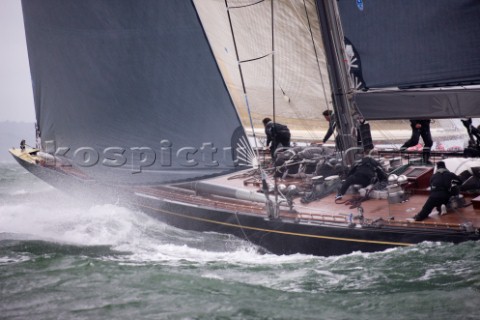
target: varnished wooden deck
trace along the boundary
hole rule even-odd
[[[420,211],[428,196],[428,192],[424,190],[425,191],[412,194],[406,202],[390,204],[387,199],[370,199],[360,202],[363,212],[364,219],[372,221],[380,219],[387,223],[397,224],[398,223],[414,226],[426,225],[431,226],[459,226],[466,223],[472,223],[477,229],[480,225],[480,210],[475,210],[471,204],[472,196],[465,196],[466,203],[471,205],[454,210],[449,210],[447,214],[440,216],[434,209],[427,219],[419,222],[414,222],[406,221]],[[305,204],[300,202],[300,197],[295,198],[293,208],[296,213],[289,213],[286,207],[281,207],[281,215],[291,217],[296,215],[305,219],[320,220],[325,219],[330,216],[334,216],[336,220],[343,218],[348,220],[349,215],[358,216],[358,208],[355,204],[361,199],[360,195],[347,194],[340,200],[335,201],[335,192],[321,199]],[[227,186],[239,188],[250,188],[254,190],[260,190],[259,186],[254,184],[244,184],[245,179],[228,179],[228,177],[219,177],[209,181]],[[266,214],[265,205],[257,204],[254,206],[262,208],[258,214]]]

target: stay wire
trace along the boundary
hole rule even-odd
[[[276,123],[275,119],[276,115],[275,94],[275,47],[274,18],[274,0],[271,0],[271,27],[272,49],[271,47],[272,55],[272,103],[273,123]],[[277,217],[277,206],[278,202],[277,179],[274,174],[274,187],[275,203],[275,207],[273,208],[274,212],[274,217]],[[274,134],[272,138],[275,147],[277,147],[276,140],[276,134]],[[276,173],[276,162],[274,157],[274,167]],[[272,129],[275,130],[275,128]]]
[[[242,85],[242,88],[244,96],[247,109],[255,146],[257,159],[260,159],[260,155],[258,150],[258,146],[250,108],[242,69],[236,40],[235,35],[233,28],[232,17],[231,19],[230,9],[236,9],[233,7],[230,8],[228,4],[228,0],[224,0],[227,12],[232,39],[234,45],[235,53]],[[268,186],[266,180],[267,175],[263,168],[259,165],[258,165],[262,179],[262,188],[266,198],[267,207],[270,208],[270,201],[268,195]],[[260,1],[254,4],[258,4],[264,1]],[[273,9],[273,0],[272,1],[272,11]],[[270,211],[268,214],[270,215]]]
[[[240,7],[229,7],[228,0],[224,0],[227,12],[232,39],[235,51],[236,59],[238,65],[239,73],[241,81],[242,89],[246,105],[253,136],[254,140],[256,154],[259,160],[260,158],[255,130],[253,123],[249,102],[244,79],[243,72],[239,55],[238,50],[235,34],[233,28],[232,20],[230,12],[230,9],[242,8],[246,6]],[[264,2],[262,0],[253,4]]]
[[[317,46],[314,38],[313,33],[312,27],[307,7],[305,0],[303,0],[305,15],[307,19],[308,26],[308,30],[311,38],[313,48],[316,60],[317,66],[318,71],[321,83],[323,94],[326,105],[327,110],[331,110],[330,106],[328,102],[328,94],[327,96],[325,81],[322,72],[320,64],[319,57],[317,50]],[[314,4],[317,11],[317,6],[316,1],[314,1]],[[334,130],[334,138],[336,137],[336,133]]]
[[[327,103],[327,109],[329,109],[328,98],[325,88],[325,82],[323,78],[323,75],[321,71],[321,68],[318,55],[317,48],[313,34],[311,23],[308,12],[305,0],[303,0],[304,7],[305,11],[305,15],[307,19],[308,25],[308,30],[310,35],[315,56],[320,79],[322,86],[324,98]],[[315,8],[316,6],[316,1],[315,3]]]

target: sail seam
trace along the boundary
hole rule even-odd
[[[227,10],[234,9],[245,8],[251,6],[253,6],[260,3],[266,1],[264,0],[259,0],[259,1],[249,4],[241,6],[229,6],[228,5]]]

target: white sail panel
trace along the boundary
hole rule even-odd
[[[233,37],[234,35],[240,61],[263,58],[241,64],[246,90],[254,127],[263,133],[261,121],[264,117],[272,117],[274,103],[277,122],[285,123],[292,129],[294,138],[320,139],[325,132],[327,124],[322,115],[323,110],[331,109],[331,91],[316,9],[315,0],[297,1],[283,0],[274,2],[273,17],[274,21],[275,101],[273,103],[272,74],[272,22],[271,1],[264,1],[254,5],[255,1],[235,0],[227,1],[231,20],[229,20],[225,0],[196,0],[195,4],[211,46],[242,121],[248,132],[250,124],[237,61]],[[232,22],[233,36],[230,26]]]

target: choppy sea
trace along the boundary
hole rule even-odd
[[[278,319],[480,319],[480,243],[469,242],[458,245],[439,243],[427,243],[375,253],[359,253],[330,257],[319,257],[301,254],[282,256],[267,254],[245,241],[224,234],[191,232],[171,227],[141,212],[116,205],[98,205],[64,194],[42,182],[15,163],[0,163],[0,319]]]

